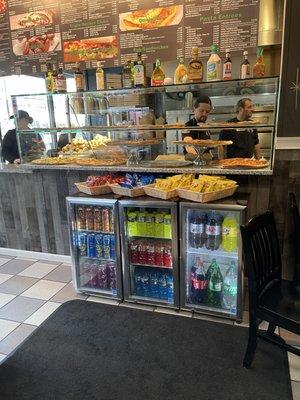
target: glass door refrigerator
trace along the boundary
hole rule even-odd
[[[186,310],[230,318],[236,320],[242,320],[242,285],[243,285],[241,240],[239,226],[244,222],[245,206],[239,205],[234,200],[220,204],[180,203],[181,253],[180,257],[181,267],[181,300],[181,308]]]
[[[118,220],[117,201],[112,198],[94,198],[82,197],[81,195],[77,197],[67,197],[67,206],[70,237],[70,244],[73,273],[73,280],[77,291],[83,293],[96,295],[118,299],[122,299],[122,278]]]
[[[177,226],[177,202],[158,200],[152,200],[148,198],[137,200],[123,200],[119,202],[120,223],[121,235],[123,266],[123,276],[124,298],[126,301],[156,305],[162,305],[174,308],[179,308],[178,260],[177,241],[178,243]]]

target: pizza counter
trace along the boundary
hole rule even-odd
[[[164,166],[157,167],[151,166],[146,163],[141,163],[140,165],[132,166],[121,165],[113,166],[80,166],[75,164],[61,165],[43,165],[25,164],[21,167],[24,172],[44,170],[69,171],[85,171],[94,174],[102,174],[106,172],[134,172],[138,173],[179,174],[183,173],[202,174],[206,174],[237,175],[272,175],[272,171],[267,168],[218,168],[211,166],[196,167],[192,165],[184,167],[168,167]]]

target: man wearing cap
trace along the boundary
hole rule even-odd
[[[2,145],[2,154],[4,159],[10,163],[19,164],[20,162],[20,155],[18,147],[16,133],[16,129],[11,129],[5,134]],[[25,135],[21,137],[21,147],[25,154],[33,148],[36,148],[36,153],[40,156],[42,151],[45,147],[39,134],[35,139],[31,135]],[[28,125],[32,123],[33,120],[26,111],[19,110],[17,116],[17,125],[19,131],[26,130],[30,129]]]

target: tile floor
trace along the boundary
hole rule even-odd
[[[156,312],[169,313],[191,318],[193,314],[186,312],[179,312],[158,307],[120,303],[114,300],[77,294],[74,289],[71,280],[71,264],[25,258],[0,255],[0,363],[19,345],[53,312],[64,302],[77,298],[85,300],[106,303],[124,307],[133,307]],[[300,400],[300,357],[289,354],[290,373],[292,382],[293,394],[293,400]],[[300,344],[298,337],[282,330],[280,334],[292,344]],[[196,314],[194,317],[214,320],[218,322],[224,321],[219,319],[211,318]],[[248,320],[246,311],[243,323],[238,326],[245,326]],[[230,320],[225,322],[233,324]]]

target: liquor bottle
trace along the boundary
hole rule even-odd
[[[240,78],[242,79],[246,79],[251,77],[251,67],[250,63],[248,59],[248,51],[244,51],[243,54],[244,59],[242,63],[241,62]]]
[[[125,64],[123,68],[123,87],[126,88],[131,88],[134,86],[134,82],[133,69],[134,66],[131,60],[132,59],[128,59]]]
[[[161,66],[161,63],[159,59],[157,59],[155,65],[151,78],[151,86],[161,86],[164,84],[165,74]]]
[[[218,54],[218,46],[216,45],[212,45],[211,48],[211,54],[207,62],[207,81],[216,81],[221,80],[221,60]]]
[[[200,52],[198,48],[199,47],[192,47],[191,52],[191,60],[188,65],[188,81],[192,83],[199,83],[203,81],[203,65],[201,61],[200,60]]]
[[[183,58],[179,58],[179,63],[175,71],[174,76],[174,84],[179,84],[186,83],[188,79],[188,71],[185,65],[184,66],[184,62]]]
[[[56,69],[56,67],[57,66],[53,65],[53,69],[52,76],[53,80],[52,81],[52,93],[57,93],[57,81],[58,73]]]
[[[134,86],[137,87],[145,87],[146,85],[146,70],[144,61],[142,59],[142,53],[138,51],[137,58],[138,56],[137,60],[134,65],[133,70]]]
[[[224,279],[223,288],[223,292],[222,305],[224,309],[227,309],[234,313],[236,312],[237,294],[237,271],[236,266],[234,261],[231,261],[230,266],[227,270]]]
[[[223,80],[231,80],[232,78],[232,62],[230,56],[230,49],[226,49],[226,57],[223,66]]]
[[[67,89],[66,83],[66,79],[63,73],[63,69],[61,68],[59,68],[58,71],[56,78],[56,89],[57,93],[66,93]]]
[[[194,303],[204,303],[206,299],[207,281],[205,272],[202,259],[199,257],[197,257],[194,269],[194,271],[191,277],[191,301]]]
[[[51,63],[47,63],[47,70],[45,76],[46,88],[47,92],[51,93],[53,88],[53,71]]]
[[[104,72],[100,61],[97,62],[96,77],[96,89],[99,90],[103,90],[105,89],[104,76]]]
[[[83,73],[80,69],[79,64],[77,64],[74,72],[75,84],[77,93],[78,92],[84,91],[84,77]]]
[[[258,47],[257,50],[257,60],[253,67],[253,77],[261,77],[265,76],[265,65],[263,57],[263,49],[262,47]]]
[[[208,306],[216,307],[217,308],[221,307],[222,303],[222,296],[223,278],[219,267],[217,263],[215,262],[213,267],[211,273],[210,277],[208,281],[207,294],[206,302]]]

